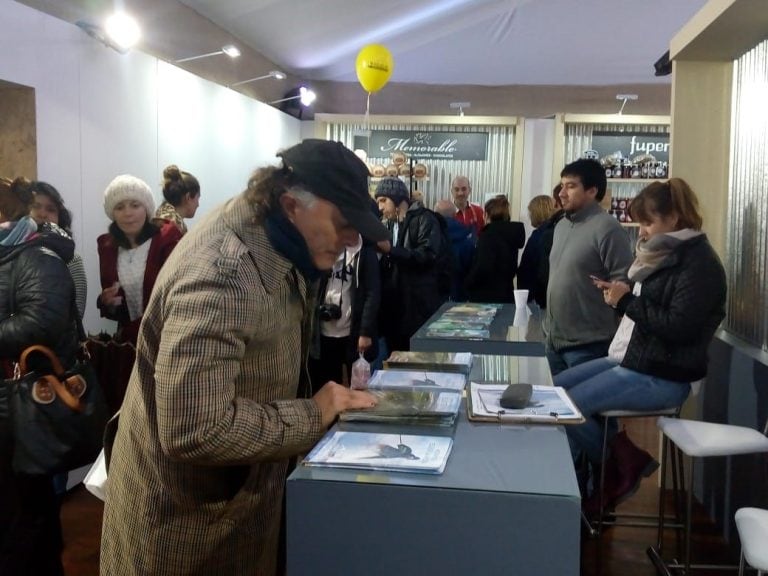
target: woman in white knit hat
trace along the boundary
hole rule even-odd
[[[151,222],[156,208],[150,186],[139,178],[129,175],[119,175],[109,184],[104,193],[104,208],[107,215],[112,221],[108,232],[97,239],[102,290],[97,302],[102,316],[118,322],[117,340],[129,342],[135,345],[142,316],[160,269],[181,237],[181,231],[171,222],[159,226]]]

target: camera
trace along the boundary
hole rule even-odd
[[[342,314],[341,308],[339,305],[331,303],[326,303],[318,306],[318,310],[319,316],[322,321],[326,321],[337,320],[341,318]]]

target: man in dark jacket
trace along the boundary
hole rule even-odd
[[[435,206],[435,213],[443,217],[446,223],[448,236],[451,241],[453,270],[451,276],[451,285],[450,300],[455,301],[466,301],[468,296],[464,286],[464,282],[469,272],[474,255],[477,238],[473,228],[465,225],[455,219],[456,209],[451,200],[444,199],[437,202]]]
[[[387,284],[381,295],[383,299],[380,317],[386,320],[380,327],[390,350],[410,350],[409,339],[448,298],[450,288],[441,282],[441,268],[446,266],[441,257],[446,253],[441,226],[438,216],[418,202],[409,203],[408,189],[399,178],[384,178],[377,187],[376,198],[389,229],[393,231],[393,239],[380,241],[377,246],[382,255],[383,282]]]

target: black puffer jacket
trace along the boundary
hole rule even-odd
[[[684,242],[668,257],[661,267],[642,282],[641,296],[636,297],[629,293],[618,302],[618,310],[636,322],[621,366],[643,373],[681,382],[693,382],[705,376],[707,371],[708,348],[715,332],[725,315],[726,279],[722,264],[704,234]]]
[[[65,262],[71,260],[74,252],[74,244],[69,237],[54,232],[46,225],[37,237],[25,243],[13,246],[0,246],[0,358],[15,362],[23,350],[32,345],[39,344],[47,346],[55,352],[66,368],[74,364],[78,343],[77,328],[73,308],[74,284]],[[30,358],[33,367],[39,358]]]

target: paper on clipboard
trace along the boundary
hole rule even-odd
[[[522,409],[506,409],[501,407],[500,402],[501,396],[508,384],[479,384],[471,381],[467,406],[469,419],[476,421],[490,421],[504,423],[576,424],[585,421],[583,416],[563,388],[550,386],[534,385],[529,406]]]

